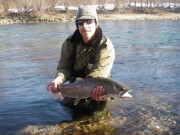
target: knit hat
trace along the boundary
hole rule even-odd
[[[98,27],[98,21],[96,9],[92,6],[88,5],[87,6],[81,7],[78,8],[78,11],[76,17],[76,21],[84,19],[95,19],[97,25]]]

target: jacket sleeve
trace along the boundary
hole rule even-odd
[[[86,77],[108,77],[110,74],[115,58],[115,51],[112,43],[108,38],[105,40],[107,41],[102,44],[101,45],[99,53],[97,54],[95,58],[95,62],[91,69],[90,74]]]
[[[71,74],[70,60],[72,53],[72,46],[69,40],[67,39],[66,39],[62,46],[61,50],[61,54],[59,64],[58,62],[56,77],[59,76],[61,76],[63,79],[63,81],[66,81],[70,78],[72,73]]]

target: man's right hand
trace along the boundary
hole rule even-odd
[[[96,101],[106,101],[107,97],[107,95],[105,95],[105,88],[104,90],[103,86],[98,86],[94,88],[92,94],[91,98]]]
[[[58,93],[57,88],[58,86],[63,84],[62,78],[63,77],[59,76],[57,77],[46,86],[46,89],[51,91],[51,92],[55,94]]]

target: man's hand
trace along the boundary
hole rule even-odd
[[[57,88],[59,85],[63,84],[62,78],[63,77],[59,76],[57,77],[51,82],[46,86],[46,89],[51,91],[51,92],[55,94],[58,93]]]
[[[103,86],[97,86],[97,87],[93,89],[92,96],[91,98],[96,101],[104,101],[108,98],[107,97],[105,94],[105,88],[104,90]]]

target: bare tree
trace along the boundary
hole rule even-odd
[[[171,5],[171,0],[168,0],[169,6],[168,5],[169,9],[171,7],[170,3]]]
[[[119,12],[123,10],[122,9],[126,8],[126,3],[127,5],[126,0],[115,0],[115,9],[114,10]]]
[[[134,5],[136,8],[136,5],[137,1],[135,0],[134,1]]]
[[[15,0],[14,3],[15,4],[18,11],[19,12],[23,11],[22,10],[22,1],[20,0]]]
[[[55,9],[55,7],[57,3],[59,0],[46,0],[46,2],[49,6],[50,5],[51,8],[54,9]]]
[[[70,6],[77,6],[75,7],[86,5],[98,5],[100,10],[104,10],[107,3],[114,4],[115,6],[115,10],[121,12],[119,11],[127,12],[127,5],[130,9],[132,6],[132,5],[136,7],[138,6],[137,3],[140,3],[141,9],[142,12],[144,8],[145,9],[149,10],[150,7],[152,9],[157,7],[157,8],[161,7],[161,9],[162,9],[164,5],[162,4],[167,3],[169,7],[173,6],[171,5],[173,2],[174,6],[177,6],[180,2],[180,0],[0,0],[0,8],[3,8],[5,13],[6,12],[10,10],[9,9],[10,7],[15,5],[16,6],[18,11],[24,12],[28,12],[32,9],[38,10],[42,10],[43,7],[53,9],[58,5],[61,5],[65,7],[65,12],[67,12],[68,11]],[[137,7],[136,9],[138,9]]]
[[[4,12],[8,12],[10,5],[11,0],[3,0],[1,1],[4,9]]]
[[[45,0],[36,0],[36,6],[37,10],[42,10],[43,4],[45,4]]]
[[[141,6],[141,10],[143,6],[143,0],[139,0]]]
[[[94,5],[98,3],[96,2],[100,0],[86,0],[80,1],[82,0],[76,0],[76,5],[80,5],[78,6],[83,5]],[[75,1],[71,2],[71,3],[75,3],[73,2]]]
[[[22,5],[24,12],[29,12],[32,8],[32,0],[23,0],[22,3]]]
[[[68,0],[64,0],[64,3],[65,11],[68,12],[68,6],[69,8],[68,4]]]
[[[14,1],[18,11],[21,12],[29,12],[32,8],[32,0],[16,0]]]
[[[152,7],[152,0],[149,0],[149,4],[151,5],[149,5],[151,9]]]
[[[156,0],[157,6],[158,7],[162,7],[163,6],[162,3],[163,0]]]
[[[104,10],[105,8],[105,6],[106,0],[99,0],[99,6],[100,10]]]
[[[120,0],[116,0],[115,3],[115,9],[113,10],[119,11],[120,9]]]

